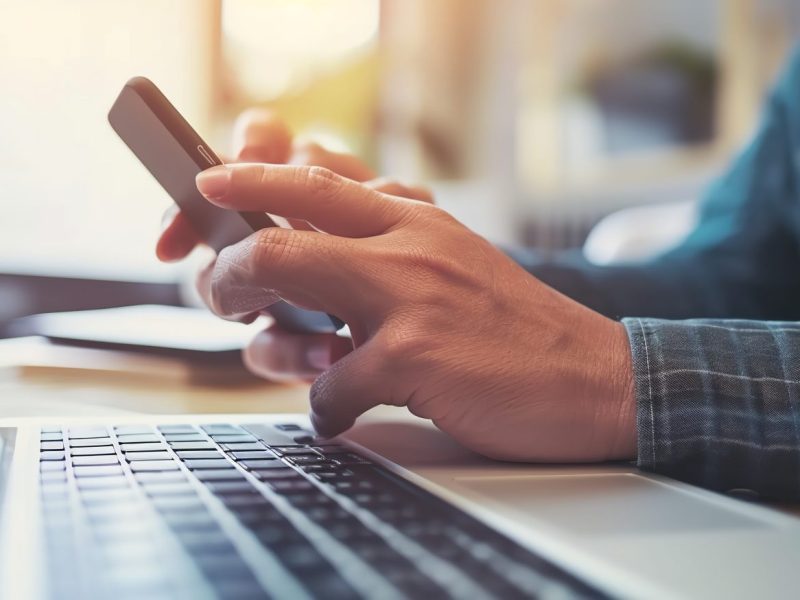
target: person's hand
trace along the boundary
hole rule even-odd
[[[270,111],[262,109],[251,109],[241,114],[234,127],[232,160],[227,158],[224,162],[255,162],[315,166],[324,167],[344,177],[365,183],[370,187],[388,194],[429,202],[433,201],[430,191],[420,186],[410,186],[388,178],[378,178],[370,166],[354,155],[329,151],[316,143],[296,141],[284,121]],[[185,258],[201,241],[184,215],[174,206],[165,213],[163,220],[163,230],[156,246],[156,253],[159,259],[165,262],[173,262]],[[294,228],[307,228],[300,222],[293,222]]]
[[[360,414],[379,403],[406,406],[413,414],[427,418],[469,448],[492,457],[512,460],[577,461],[631,458],[635,451],[635,428],[630,351],[624,328],[540,283],[493,246],[435,206],[382,193],[324,168],[243,164],[212,168],[197,176],[198,189],[220,207],[246,211],[261,211],[307,221],[320,231],[263,230],[220,252],[206,289],[211,308],[220,316],[258,310],[278,297],[303,308],[336,314],[349,324],[355,347],[318,376],[310,391],[312,423],[321,435],[333,436],[349,428]],[[264,359],[258,338],[245,354],[247,365],[257,373],[275,370],[273,354]]]
[[[234,130],[232,159],[225,162],[256,162],[324,167],[344,177],[361,182],[376,191],[426,202],[433,202],[432,194],[425,187],[408,185],[389,178],[379,178],[371,168],[356,156],[330,151],[315,143],[295,141],[287,125],[276,114],[260,109],[252,109],[242,114],[237,120]],[[313,380],[333,362],[351,350],[353,344],[347,339],[331,334],[305,334],[286,331],[273,324],[254,341],[261,359],[261,374],[274,381]],[[162,261],[171,262],[183,259],[201,242],[191,225],[176,207],[172,207],[164,216],[164,227],[156,248],[156,254]],[[198,273],[197,285],[201,293],[208,289],[208,281],[214,267],[214,260]],[[228,315],[229,319],[247,321],[252,320],[256,314]],[[309,229],[306,223],[293,220],[292,225],[299,229]]]

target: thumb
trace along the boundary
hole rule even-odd
[[[339,360],[317,378],[310,390],[311,420],[314,427],[319,434],[326,437],[332,437],[350,428],[361,414],[380,404],[391,404],[391,373],[384,367],[385,361],[383,356],[378,352],[376,338],[373,337],[365,343]]]

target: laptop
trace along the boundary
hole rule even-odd
[[[538,466],[494,462],[470,453],[426,422],[409,417],[363,419],[352,431],[337,439],[316,439],[305,416],[256,414],[104,419],[19,420],[0,422],[0,598],[17,599],[350,598],[769,598],[796,594],[800,561],[800,520],[767,508],[636,471],[626,464],[591,466]]]

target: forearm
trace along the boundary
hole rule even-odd
[[[638,465],[642,468],[720,491],[742,488],[753,490],[765,498],[800,499],[800,323],[714,320],[666,321],[651,319],[625,319],[632,352],[637,409]]]

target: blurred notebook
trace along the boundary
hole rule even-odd
[[[255,335],[269,324],[268,317],[261,317],[249,325],[222,320],[201,309],[154,305],[142,305],[108,309],[40,314],[19,319],[11,327],[12,334],[18,336],[42,336],[58,346],[74,346],[122,353],[140,358],[126,361],[135,369],[156,362],[139,360],[145,358],[160,358],[173,363],[177,362],[194,372],[189,378],[195,380],[204,379],[194,375],[210,375],[212,379],[229,374],[238,377],[244,373],[240,352]],[[66,366],[59,358],[58,366]],[[92,364],[86,364],[86,368],[92,368]]]

